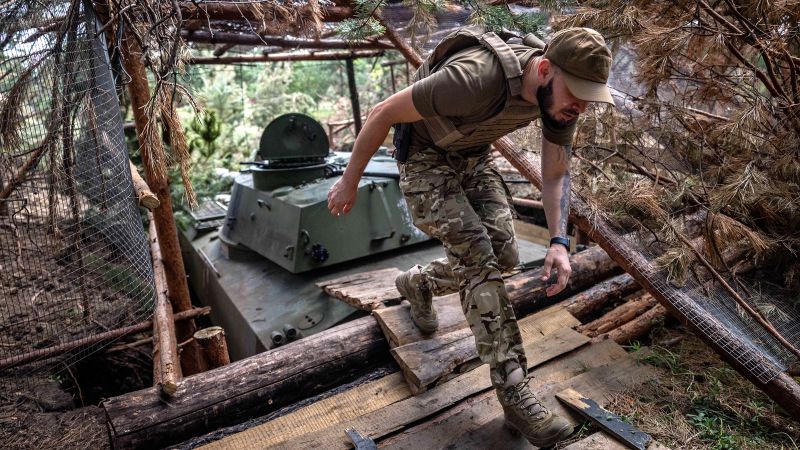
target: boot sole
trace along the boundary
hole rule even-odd
[[[569,437],[574,431],[573,425],[569,424],[561,429],[551,437],[539,439],[529,438],[512,423],[506,420],[504,423],[511,433],[516,436],[517,435],[521,436],[534,446],[541,448],[549,447]]]

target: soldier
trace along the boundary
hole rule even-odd
[[[556,32],[544,48],[537,48],[535,36],[525,37],[522,45],[506,43],[493,33],[484,33],[474,28],[464,28],[445,38],[419,68],[413,84],[375,106],[357,138],[345,173],[328,193],[328,207],[332,214],[348,213],[356,200],[357,184],[369,160],[396,123],[395,136],[400,172],[400,185],[415,226],[443,243],[447,258],[411,268],[396,279],[397,290],[410,302],[412,319],[422,332],[435,332],[438,322],[431,298],[459,291],[462,307],[474,335],[481,360],[489,365],[491,378],[508,423],[521,432],[534,446],[550,446],[573,432],[570,423],[546,409],[528,387],[527,365],[520,334],[501,276],[519,262],[506,186],[489,156],[490,143],[540,117],[542,125],[542,198],[551,239],[545,260],[542,281],[547,281],[553,268],[558,274],[557,283],[547,288],[547,296],[564,290],[570,274],[567,232],[570,186],[569,165],[576,120],[590,102],[614,103],[606,85],[612,58],[600,33],[586,28],[572,28]]]

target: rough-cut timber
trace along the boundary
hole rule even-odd
[[[174,395],[177,390],[179,382],[182,376],[174,325],[172,307],[167,298],[167,286],[164,271],[162,255],[160,249],[152,213],[147,213],[150,220],[149,235],[156,293],[156,298],[153,315],[154,357],[154,379],[156,386],[168,397]]]
[[[396,268],[388,268],[372,271],[358,273],[316,283],[319,287],[329,294],[356,308],[369,311],[383,307],[384,303],[399,302],[401,297],[395,286],[395,278],[403,272]]]
[[[373,317],[364,317],[278,348],[201,374],[185,378],[172,399],[164,400],[154,387],[106,400],[102,406],[107,416],[112,442],[115,448],[156,448],[175,443],[219,427],[241,422],[246,419],[266,414],[278,408],[316,394],[342,383],[364,369],[388,356],[388,345]]]
[[[410,316],[410,305],[405,302],[400,305],[374,310],[373,313],[389,342],[391,349],[425,339],[435,338],[459,329],[468,328],[468,324],[463,313],[458,293],[445,296],[433,298],[433,306],[437,313],[439,325],[436,331],[430,335],[425,335],[414,325]]]
[[[543,269],[539,268],[517,274],[505,280],[508,295],[518,317],[524,316],[533,311],[560,301],[597,283],[621,272],[619,267],[606,253],[602,248],[596,246],[584,251],[571,255],[570,261],[572,269],[572,273],[565,289],[560,293],[552,297],[547,297],[546,292],[547,285],[540,281]]]
[[[674,315],[694,331],[730,364],[788,412],[795,420],[800,420],[800,384],[777,367],[750,344],[728,330],[717,318],[710,315],[691,298],[678,290],[661,287],[667,286],[658,270],[627,242],[617,237],[615,233],[603,220],[592,221],[589,207],[577,196],[572,194],[570,220],[596,242],[640,284]],[[493,144],[518,171],[541,190],[542,179],[540,170],[529,155],[515,147],[508,138],[502,138]],[[750,367],[743,365],[740,360],[750,361]]]
[[[443,383],[466,371],[471,370],[481,364],[476,350],[474,337],[469,328],[450,333],[435,339],[427,339],[393,349],[392,352],[402,369],[412,393],[417,395],[436,385]],[[563,353],[567,349],[575,349],[589,342],[589,338],[569,328],[562,328],[547,334],[540,334],[541,330],[532,330],[522,336],[532,365],[540,364]]]
[[[225,337],[225,333],[222,327],[214,326],[198,330],[194,335],[194,339],[198,344],[205,358],[206,366],[208,370],[229,364],[230,360]]]
[[[151,190],[143,178],[142,178],[133,162],[129,161],[130,170],[135,191],[137,196],[139,205],[152,211],[154,209],[158,207],[160,203],[156,195]]]
[[[363,50],[359,51],[316,52],[313,51],[300,53],[272,53],[261,55],[251,55],[220,57],[206,57],[198,56],[190,58],[186,63],[192,65],[215,64],[225,65],[228,64],[289,61],[330,61],[376,57],[381,56],[385,53],[381,50]]]
[[[650,333],[656,323],[667,315],[667,310],[662,304],[656,304],[652,308],[630,321],[614,329],[593,338],[593,342],[598,342],[606,339],[610,339],[621,345],[627,344],[635,340],[643,337]]]
[[[572,315],[579,319],[584,320],[589,317],[592,313],[615,301],[619,300],[641,289],[641,288],[631,276],[625,273],[601,282],[580,293],[574,295],[562,303]]]
[[[215,44],[228,44],[258,46],[276,46],[290,48],[323,49],[368,50],[385,50],[394,48],[391,44],[380,41],[370,41],[350,42],[342,40],[324,40],[304,39],[270,36],[260,36],[253,34],[243,34],[228,32],[191,31],[181,30],[181,37],[188,42],[195,42]]]
[[[129,32],[123,44],[124,67],[131,79],[128,86],[140,150],[143,162],[147,184],[157,196],[160,204],[153,212],[158,239],[162,254],[170,302],[175,313],[192,309],[181,251],[178,240],[177,231],[173,213],[169,183],[168,178],[158,176],[154,170],[155,164],[163,164],[163,161],[153,161],[153,155],[164,153],[153,149],[162,146],[162,142],[158,139],[151,141],[145,132],[148,122],[145,109],[150,99],[150,92],[144,65],[141,61],[142,53],[134,37]],[[190,353],[181,358],[184,374],[189,375],[200,371],[194,346],[189,346]],[[176,335],[180,343],[190,339],[196,329],[193,321],[184,321],[176,326]]]
[[[617,328],[622,325],[629,322],[648,310],[659,304],[647,291],[640,294],[635,294],[628,300],[595,320],[578,327],[578,331],[590,337],[594,337],[605,333]]]

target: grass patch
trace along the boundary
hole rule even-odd
[[[654,345],[648,348],[635,343],[628,348],[640,361],[663,369],[662,375],[632,392],[615,396],[607,407],[662,443],[674,449],[754,450],[769,449],[797,449],[800,441],[800,425],[794,421],[763,393],[719,358],[710,348],[692,334],[686,333],[678,343],[670,347]],[[677,331],[661,328],[654,342],[675,341]]]

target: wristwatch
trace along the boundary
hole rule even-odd
[[[570,247],[570,240],[567,238],[557,236],[550,239],[550,245],[556,244],[560,244],[564,246],[567,250],[569,253]]]

